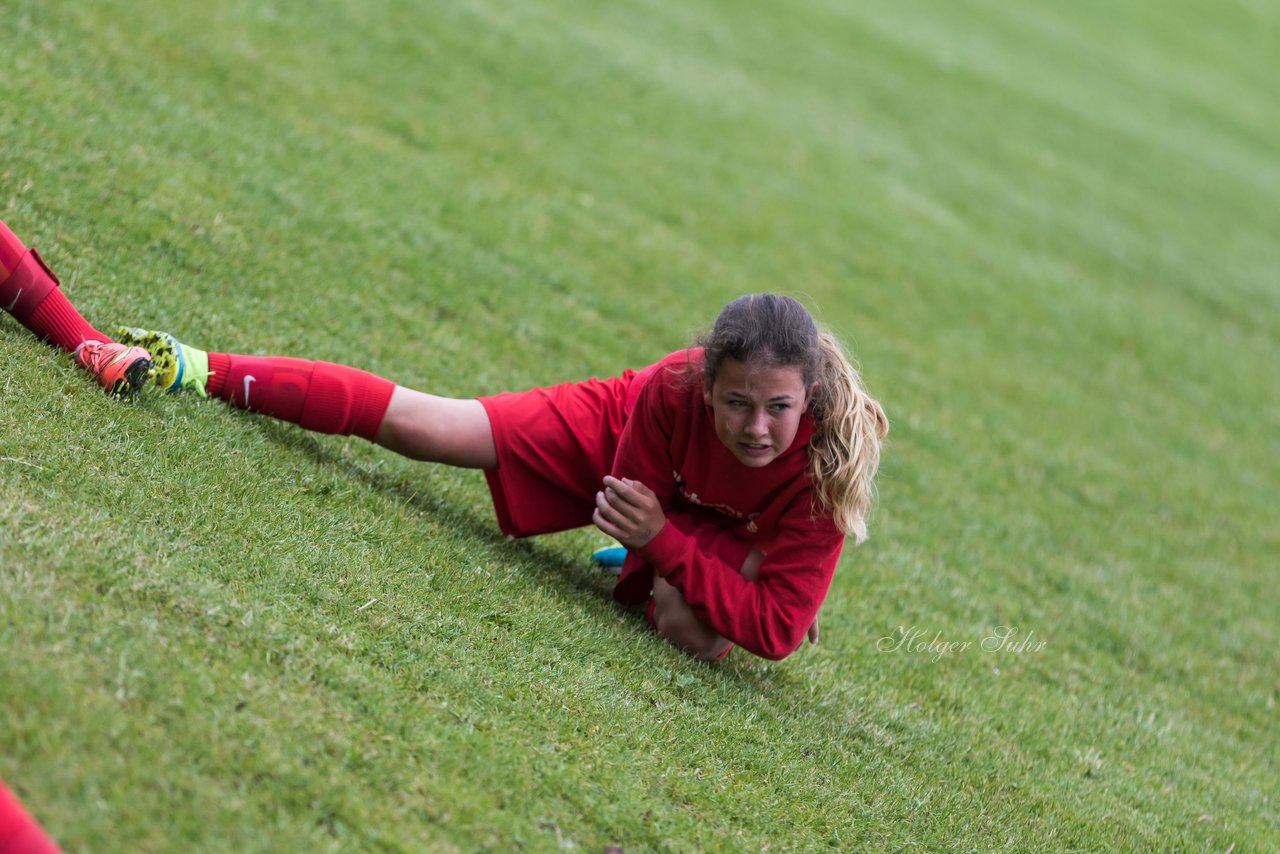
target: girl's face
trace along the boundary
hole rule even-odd
[[[732,359],[725,359],[720,365],[713,386],[705,392],[705,400],[713,409],[717,437],[744,465],[755,468],[766,466],[789,448],[795,438],[802,415],[807,408],[812,390],[805,387],[801,370],[797,367],[754,367]]]

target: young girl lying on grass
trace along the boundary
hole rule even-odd
[[[725,306],[701,346],[678,351],[639,372],[469,400],[436,397],[350,367],[325,362],[200,351],[166,333],[121,327],[118,342],[93,329],[64,297],[48,267],[0,222],[0,304],[32,331],[66,350],[115,394],[134,394],[149,381],[169,391],[187,389],[324,433],[360,436],[413,459],[484,470],[502,533],[519,538],[593,524],[628,549],[613,596],[622,604],[647,604],[647,620],[660,636],[701,659],[722,658],[736,644],[761,657],[780,660],[796,650],[807,633],[816,642],[816,617],[830,586],[846,535],[864,541],[880,448],[889,426],[881,406],[867,394],[838,342],[795,299],[771,294],[744,295]]]

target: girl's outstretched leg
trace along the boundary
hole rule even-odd
[[[202,395],[220,397],[231,405],[299,424],[306,429],[330,434],[357,435],[411,458],[463,467],[493,469],[498,463],[489,417],[478,401],[445,398],[414,391],[362,370],[322,361],[205,352],[182,344],[167,333],[122,327],[117,331],[122,341],[145,347],[155,356],[157,384],[168,390],[191,389]]]
[[[489,416],[479,400],[444,398],[397,386],[375,438],[377,444],[414,459],[442,463],[458,467],[492,470],[498,467],[497,452]]]
[[[323,433],[359,436],[373,442],[392,397],[394,383],[361,370],[328,362],[276,357],[261,357],[216,353],[208,353],[209,376],[206,386],[208,395],[219,397],[235,406],[295,423],[307,429]]]

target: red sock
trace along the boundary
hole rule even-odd
[[[34,250],[29,249],[0,221],[0,305],[36,335],[68,351],[87,339],[108,342],[113,340],[90,325],[61,292],[57,278]]]
[[[210,377],[205,387],[210,396],[218,396],[237,407],[258,412],[298,424],[307,429],[328,434],[355,435],[374,441],[395,387],[394,383],[365,371],[327,362],[278,357],[258,357],[210,352],[209,357]]]
[[[0,852],[16,854],[59,854],[59,849],[0,780]]]

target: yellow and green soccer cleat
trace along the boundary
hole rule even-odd
[[[182,389],[192,389],[202,397],[207,396],[206,384],[210,375],[207,352],[181,343],[169,333],[122,326],[117,329],[117,337],[123,343],[145,348],[151,355],[154,366],[151,372],[154,382],[162,389],[168,392],[175,392]]]
[[[72,355],[73,361],[96,377],[110,395],[126,397],[136,396],[150,376],[153,364],[149,352],[143,348],[122,343],[87,340],[77,346]]]

